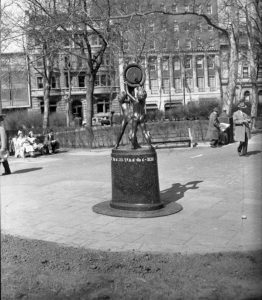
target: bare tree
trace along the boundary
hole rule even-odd
[[[9,2],[7,2],[3,3],[2,0],[0,0],[0,71],[2,68],[2,55],[1,55],[9,43],[8,36],[9,36],[11,31],[12,31],[10,24],[8,23],[7,12],[6,13],[7,8],[12,4]],[[2,112],[2,79],[2,73],[0,76],[0,115]]]
[[[57,41],[61,41],[61,36],[57,28],[57,23],[51,18],[46,15],[40,15],[37,7],[30,5],[30,12],[28,12],[28,17],[24,27],[27,35],[27,41],[26,50],[28,54],[30,66],[35,69],[36,73],[40,75],[43,80],[42,84],[43,88],[44,113],[43,118],[43,130],[47,129],[49,125],[50,95],[51,91],[51,87],[54,82],[52,81],[56,80],[54,70],[58,65],[59,50],[61,45],[62,44]]]
[[[199,3],[194,1],[188,10],[181,12],[173,12],[172,7],[155,9],[153,7],[148,9],[149,6],[135,10],[121,16],[117,15],[113,15],[110,19],[131,19],[137,17],[142,17],[150,15],[170,15],[175,17],[184,16],[196,16],[203,19],[210,26],[211,26],[221,34],[227,40],[229,51],[229,64],[228,82],[225,93],[223,106],[231,115],[232,106],[235,95],[235,91],[238,75],[238,70],[239,54],[238,50],[239,42],[239,11],[238,0],[221,0],[219,7],[219,16],[210,14],[204,8],[213,1],[207,1],[203,0],[201,3],[202,11],[199,7]],[[148,1],[151,5],[153,2]]]
[[[247,41],[247,58],[249,62],[250,70],[250,78],[252,87],[251,94],[251,101],[252,105],[251,108],[252,128],[255,129],[255,120],[257,116],[258,98],[258,88],[257,84],[259,63],[260,65],[262,62],[261,56],[262,54],[262,26],[261,9],[259,9],[259,0],[240,0],[239,6],[240,8],[240,12],[242,15],[242,22],[241,26]]]
[[[83,102],[83,114],[84,121],[88,126],[92,126],[93,102],[93,95],[95,78],[101,64],[103,56],[107,48],[110,37],[110,20],[111,6],[110,1],[104,1],[82,0],[72,1],[68,0],[64,1],[50,1],[53,10],[49,10],[41,0],[27,0],[33,5],[38,8],[39,12],[52,20],[52,24],[56,23],[55,29],[61,34],[67,37],[77,50],[73,53],[85,62],[85,73],[86,101]],[[94,50],[92,46],[92,41],[95,37],[99,40],[99,46]]]

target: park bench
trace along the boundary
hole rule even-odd
[[[192,141],[191,132],[189,128],[188,131],[176,131],[173,133],[163,134],[152,134],[151,143],[156,146],[155,147],[155,148],[159,148],[184,147],[191,147]]]

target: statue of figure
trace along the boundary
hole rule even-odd
[[[129,134],[129,139],[132,145],[132,149],[142,148],[138,143],[137,138],[137,132],[138,126],[140,126],[143,136],[148,144],[152,147],[151,143],[151,139],[149,131],[147,131],[145,121],[145,105],[147,94],[142,84],[137,87],[130,87],[125,81],[125,91],[123,91],[118,95],[118,99],[120,104],[123,115],[123,119],[121,125],[121,131],[118,137],[115,147],[117,149],[124,133],[126,127],[129,122],[132,121],[131,130]]]

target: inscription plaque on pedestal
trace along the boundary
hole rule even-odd
[[[132,210],[153,210],[163,208],[163,203],[161,203],[160,196],[158,175],[157,158],[156,151],[152,148],[139,148],[141,149],[131,150],[127,149],[123,150],[113,148],[111,157],[112,159],[111,163],[112,181],[112,199],[109,205],[114,208]]]

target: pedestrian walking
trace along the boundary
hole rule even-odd
[[[234,140],[240,142],[237,151],[239,155],[239,156],[243,156],[247,155],[248,143],[248,139],[252,138],[251,137],[250,127],[251,119],[243,110],[248,107],[246,106],[244,101],[243,100],[239,102],[238,106],[238,110],[233,114],[234,130]]]
[[[0,114],[0,164],[1,162],[3,166],[5,171],[2,175],[7,175],[11,174],[11,172],[8,161],[7,159],[8,159],[7,143],[7,139],[6,132],[4,126],[4,116],[6,115]]]
[[[219,143],[220,129],[220,121],[219,123],[218,117],[219,109],[216,107],[215,107],[209,117],[209,124],[207,134],[207,139],[211,140],[210,145],[212,148],[218,147]]]

